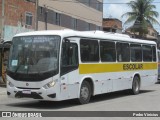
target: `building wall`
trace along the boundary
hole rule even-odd
[[[2,0],[0,0],[0,17],[2,14]],[[1,16],[0,18],[1,20]]]
[[[7,40],[11,40],[14,35],[18,33],[23,32],[31,31],[35,30],[36,25],[35,24],[36,10],[36,6],[35,2],[29,2],[25,0],[5,0],[5,15],[4,22],[5,20],[4,24],[3,29],[4,27],[4,38],[2,39]],[[32,25],[26,25],[26,13],[28,12],[32,14]]]
[[[148,29],[148,33],[143,37],[143,39],[152,40],[156,42],[157,42],[158,38],[158,33],[154,28],[150,27],[146,28]],[[127,34],[134,38],[139,38],[139,33],[137,32],[133,33],[132,31],[131,33],[131,27],[126,30],[126,34]]]
[[[150,27],[148,27],[148,33],[146,37],[152,37],[156,39],[157,39],[158,33],[157,31]]]
[[[0,0],[0,39],[1,39],[2,33],[2,0]],[[1,40],[0,40],[0,41],[1,41]]]
[[[98,4],[101,6],[99,9],[94,6],[93,3],[100,3],[100,0],[91,0],[91,4],[86,4],[87,2],[87,0],[67,0],[68,2],[57,1],[43,0],[39,0],[38,7],[38,13],[37,11],[38,17],[38,30],[42,30],[46,29],[46,22],[47,24],[47,29],[61,29],[66,28],[80,30],[93,30],[100,29],[100,28],[102,25],[102,20],[103,14],[102,9],[103,11],[103,6],[102,4]],[[60,25],[56,25],[56,16],[57,12],[61,17],[60,21]],[[75,26],[73,25],[74,23],[74,19],[76,19],[76,29]],[[47,18],[46,16],[47,13]]]

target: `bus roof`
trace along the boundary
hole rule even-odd
[[[113,40],[121,41],[132,42],[140,43],[151,44],[156,44],[156,42],[148,40],[144,40],[131,38],[127,35],[123,34],[113,33],[106,33],[102,31],[83,31],[67,30],[69,29],[65,30],[66,29],[62,30],[51,30],[39,31],[35,31],[23,33],[18,34],[13,37],[24,36],[40,35],[58,35],[64,38],[65,37],[80,36],[78,37],[94,38],[102,39]]]

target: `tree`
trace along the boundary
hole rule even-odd
[[[156,11],[153,10],[157,7],[154,5],[152,5],[152,2],[155,0],[134,0],[136,1],[132,1],[128,3],[127,2],[128,6],[133,10],[130,12],[125,13],[121,16],[123,17],[127,17],[129,18],[125,21],[124,25],[125,24],[129,23],[134,22],[134,27],[132,27],[131,31],[137,32],[139,33],[139,37],[143,38],[142,37],[146,34],[147,34],[148,30],[147,29],[148,25],[153,24],[158,24],[160,25],[156,19],[159,15],[160,14]]]

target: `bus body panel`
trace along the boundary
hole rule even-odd
[[[158,82],[160,82],[160,50],[157,50],[157,54],[158,62]]]
[[[102,62],[101,59],[96,62],[82,62],[81,50],[80,47],[81,47],[80,42],[81,38],[89,39],[90,38],[99,42],[97,43],[100,44],[101,38],[104,42],[104,39],[111,41],[113,40],[117,45],[117,42],[130,43],[131,38],[121,36],[117,36],[113,37],[113,36],[108,34],[104,36],[100,34],[92,33],[80,32],[70,33],[67,37],[68,30],[66,33],[62,34],[56,31],[57,35],[61,35],[61,40],[59,54],[59,70],[58,74],[54,76],[44,80],[36,82],[17,81],[8,76],[7,77],[8,82],[7,86],[7,90],[10,94],[9,97],[15,98],[16,93],[20,91],[29,94],[31,94],[26,92],[29,92],[39,94],[43,99],[38,100],[45,100],[58,101],[70,99],[79,98],[80,94],[80,89],[82,84],[84,80],[89,79],[93,82],[93,95],[95,95],[112,92],[122,90],[128,89],[132,89],[132,83],[136,74],[140,77],[140,83],[141,87],[151,85],[155,83],[157,79],[157,61],[147,62],[119,62],[117,61],[117,57],[115,62]],[[63,49],[62,50],[63,43],[62,41],[66,39],[71,41],[69,44],[77,44],[78,50],[78,64],[77,68],[71,70],[63,74],[61,66],[62,57],[62,53]],[[155,42],[145,41],[141,41],[136,39],[133,42],[142,46],[143,44],[147,45],[156,46]],[[45,85],[51,82],[51,81],[55,81],[55,85],[50,88],[44,88]],[[20,34],[15,37],[24,36],[31,36],[32,34],[27,33],[25,34]],[[42,35],[46,35],[45,32],[40,32]],[[37,35],[36,32],[33,32],[33,36]],[[52,35],[52,33],[47,33],[47,35]],[[9,83],[13,83],[13,88]],[[34,89],[38,87],[40,89]],[[35,98],[29,97],[33,99]],[[25,85],[30,84],[27,86]],[[28,97],[23,97],[26,98]],[[39,35],[39,31],[38,34]]]

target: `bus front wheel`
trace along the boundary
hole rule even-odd
[[[91,87],[89,83],[90,82],[84,81],[83,82],[80,89],[80,95],[78,100],[80,104],[86,104],[90,101],[91,95]]]
[[[140,80],[138,76],[135,76],[132,83],[132,94],[136,95],[137,94],[139,93],[140,89]]]

